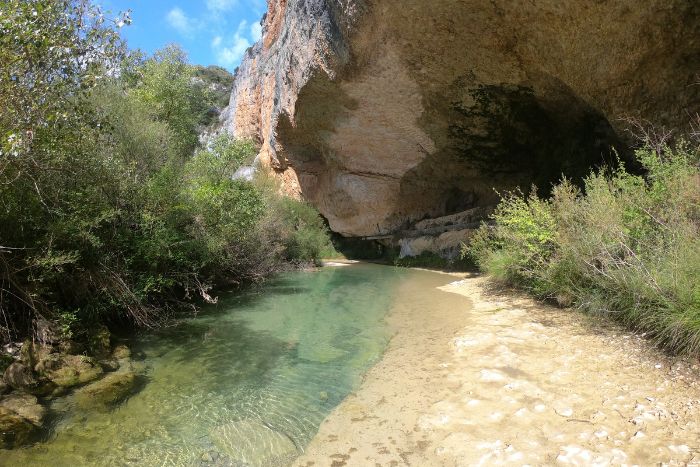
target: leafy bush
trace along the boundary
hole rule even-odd
[[[260,280],[283,266],[283,260],[300,261],[318,260],[328,237],[321,218],[311,207],[271,195],[264,186],[233,177],[237,169],[253,161],[258,149],[250,142],[221,137],[201,149],[198,136],[206,110],[222,97],[212,94],[207,83],[226,84],[229,75],[218,69],[199,70],[188,64],[184,52],[172,45],[150,57],[126,52],[116,29],[130,19],[125,15],[110,23],[105,14],[87,0],[10,0],[0,3],[0,341],[30,334],[37,317],[54,321],[65,336],[78,337],[95,323],[120,320],[148,327],[161,321],[170,309],[198,295],[208,300],[211,286]]]
[[[533,195],[527,198],[514,194],[504,198],[494,215],[495,227],[482,226],[470,247],[463,248],[463,255],[472,255],[481,268],[497,278],[524,288],[541,297],[555,299],[563,305],[573,305],[589,311],[609,315],[638,330],[650,333],[659,345],[677,352],[699,353],[700,348],[700,150],[682,142],[673,148],[666,147],[661,152],[649,146],[637,151],[637,158],[646,170],[646,177],[629,174],[624,167],[592,173],[585,181],[584,194],[566,180],[556,187],[550,200],[542,200]]]
[[[472,254],[479,267],[489,271],[496,277],[515,284],[530,286],[536,288],[540,286],[537,273],[549,259],[554,250],[555,224],[551,204],[538,198],[533,186],[532,194],[526,198],[519,193],[509,193],[499,205],[492,216],[496,227],[482,227],[475,235],[472,241]]]
[[[330,233],[323,219],[315,208],[303,201],[280,195],[277,183],[264,175],[257,177],[257,184],[265,193],[267,201],[267,210],[263,225],[264,235],[268,240],[268,244],[276,244],[282,259],[288,262],[298,264],[320,264],[322,258],[334,257],[337,255],[330,238]]]

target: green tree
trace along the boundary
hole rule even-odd
[[[202,88],[194,84],[194,68],[188,64],[186,54],[178,45],[170,45],[155,53],[153,57],[144,61],[135,71],[138,80],[132,92],[139,101],[154,109],[155,114],[159,120],[166,122],[174,133],[178,146],[178,152],[184,157],[189,156],[198,144],[198,130],[202,103],[206,101],[207,97]]]

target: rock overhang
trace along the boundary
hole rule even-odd
[[[367,236],[395,232],[426,217],[437,217],[496,202],[496,191],[537,184],[545,189],[563,173],[574,178],[585,175],[593,166],[615,160],[614,150],[625,156],[630,145],[623,118],[643,118],[661,124],[683,127],[688,111],[699,109],[700,86],[692,86],[700,69],[700,6],[683,1],[625,0],[602,2],[536,0],[523,5],[511,2],[387,0],[380,1],[268,0],[270,13],[265,19],[263,39],[246,56],[235,81],[227,129],[236,135],[256,138],[262,145],[260,161],[278,175],[286,192],[309,200],[320,210],[334,231],[346,236]]]

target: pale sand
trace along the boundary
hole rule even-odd
[[[482,278],[468,278],[445,286],[458,278],[425,272],[425,287],[405,286],[388,320],[396,333],[381,361],[369,371],[359,389],[346,399],[325,421],[304,455],[295,462],[299,466],[424,466],[556,464],[583,465],[648,465],[661,462],[670,465],[700,465],[700,389],[697,365],[664,356],[643,339],[604,321],[590,319],[582,314],[550,307],[513,293],[502,294]]]

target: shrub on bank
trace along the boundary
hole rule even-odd
[[[9,0],[0,3],[0,342],[18,338],[37,330],[37,321],[53,321],[63,337],[79,338],[88,328],[102,322],[128,322],[144,326],[156,324],[173,308],[198,296],[208,299],[211,286],[257,281],[284,267],[284,261],[317,261],[328,236],[320,216],[311,207],[280,199],[261,184],[233,178],[236,170],[252,161],[258,149],[252,143],[221,137],[206,147],[200,147],[199,134],[207,109],[221,104],[209,90],[227,77],[222,70],[197,71],[178,47],[169,46],[150,57],[127,51],[116,29],[129,21],[128,15],[112,20],[88,0]]]
[[[554,188],[552,198],[540,199],[534,193],[527,197],[517,193],[506,195],[493,216],[496,225],[481,227],[470,246],[463,248],[463,255],[473,257],[480,268],[497,279],[523,288],[540,297],[554,299],[563,305],[572,305],[585,310],[610,316],[637,330],[649,333],[659,345],[676,352],[699,353],[700,347],[700,149],[681,142],[674,148],[667,147],[660,151],[648,146],[635,153],[647,173],[643,177],[628,173],[624,168],[602,170],[588,175],[582,192],[566,180]]]

